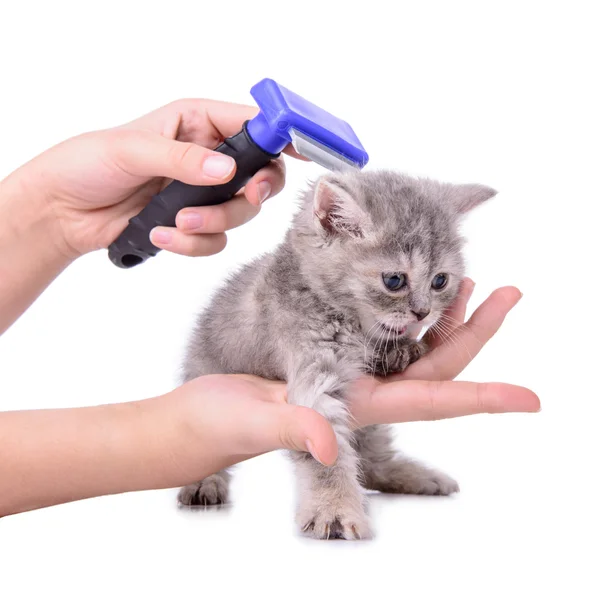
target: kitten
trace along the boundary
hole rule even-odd
[[[324,467],[307,453],[293,452],[299,490],[297,521],[303,532],[315,538],[369,538],[370,528],[364,507],[363,487],[384,492],[447,495],[459,490],[457,483],[449,477],[395,453],[389,427],[372,425],[351,434],[345,397],[349,384],[366,373],[381,375],[402,371],[426,351],[424,344],[411,337],[421,326],[433,324],[456,298],[464,272],[459,222],[466,212],[495,195],[495,190],[479,185],[454,185],[412,178],[389,171],[355,172],[322,176],[302,198],[301,207],[284,241],[275,251],[250,263],[228,280],[199,319],[190,341],[184,367],[184,380],[215,373],[245,373],[288,382],[289,402],[313,408],[328,418],[336,434],[340,454],[334,466]],[[222,471],[180,491],[179,499],[182,504],[215,504],[227,501],[229,474]]]

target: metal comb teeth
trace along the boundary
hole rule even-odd
[[[343,155],[292,127],[289,132],[292,140],[292,144],[294,148],[298,153],[325,168],[332,171],[339,171],[358,170],[356,163],[347,158]]]

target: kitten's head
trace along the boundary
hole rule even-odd
[[[410,335],[423,326],[435,322],[456,297],[464,272],[462,252],[463,241],[458,230],[460,220],[467,212],[497,194],[490,188],[477,184],[455,185],[424,179],[415,179],[390,171],[358,172],[326,175],[318,180],[307,195],[294,229],[296,246],[300,249],[303,262],[303,271],[313,287],[333,305],[358,316],[364,331],[371,331],[375,340],[381,332],[397,337]]]

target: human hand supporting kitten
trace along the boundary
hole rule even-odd
[[[0,433],[3,451],[12,450],[12,461],[0,461],[0,516],[87,497],[136,490],[176,486],[201,480],[212,484],[201,488],[206,504],[226,500],[224,482],[210,475],[236,463],[273,450],[282,449],[305,451],[308,439],[316,459],[328,465],[334,464],[337,457],[337,444],[332,428],[322,416],[310,409],[288,404],[286,384],[244,375],[213,375],[195,379],[160,397],[123,404],[53,410],[0,413]],[[502,288],[492,293],[474,313],[467,323],[456,328],[456,343],[466,350],[458,353],[453,341],[430,338],[429,342],[435,349],[409,368],[404,375],[379,378],[361,377],[351,389],[349,406],[352,429],[374,424],[443,419],[481,413],[536,412],[540,407],[538,397],[528,389],[501,383],[477,383],[448,381],[458,375],[496,332],[509,312],[519,300],[520,292],[514,288]],[[463,320],[472,282],[466,280],[461,293],[448,314],[459,323]]]

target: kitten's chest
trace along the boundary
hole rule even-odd
[[[338,358],[350,362],[365,373],[374,373],[379,371],[382,359],[382,350],[381,345],[375,346],[366,343],[366,338],[358,322],[341,315],[328,315],[313,331],[312,343],[323,349],[331,350]]]
[[[350,363],[356,368],[367,374],[378,375],[384,375],[404,370],[408,341],[404,340],[392,340],[383,335],[377,338],[365,334],[358,320],[336,312],[327,312],[314,319],[309,331],[308,347],[313,351],[318,350],[333,354],[339,360]]]
[[[362,337],[359,324],[352,319],[342,314],[331,312],[332,313],[323,314],[322,318],[316,320],[311,329],[311,341],[317,344],[324,345],[342,352],[349,352],[362,346]]]
[[[402,372],[413,359],[412,354],[412,349],[419,345],[414,340],[404,339],[390,339],[389,335],[383,335],[375,339],[366,335],[357,324],[342,324],[336,334],[336,342],[353,357],[355,363],[360,363],[362,369],[366,374],[383,376],[393,373]]]

